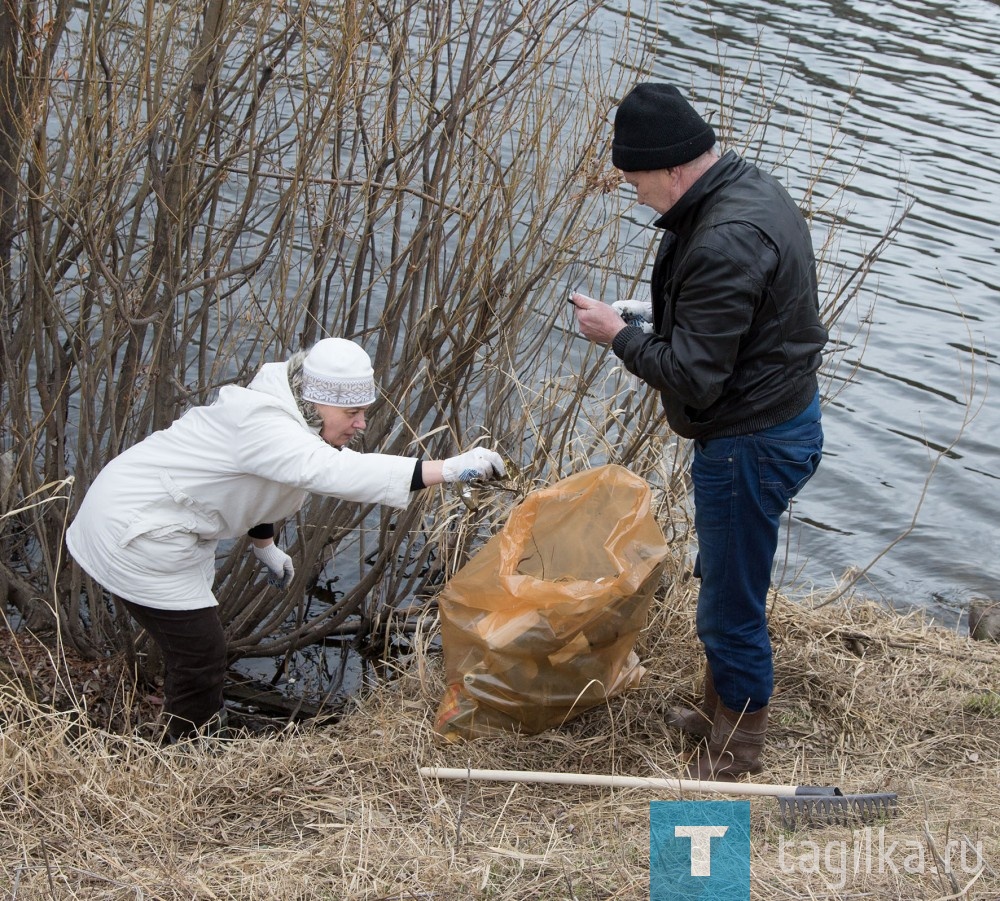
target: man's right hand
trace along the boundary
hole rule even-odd
[[[576,309],[577,321],[582,335],[589,340],[599,344],[610,345],[619,331],[626,327],[626,323],[618,313],[609,305],[579,293],[572,293],[570,299]]]

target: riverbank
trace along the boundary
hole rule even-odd
[[[356,699],[337,724],[230,741],[210,751],[195,747],[162,747],[80,722],[106,714],[93,709],[109,675],[91,664],[60,662],[60,683],[45,686],[41,655],[36,661],[39,703],[28,700],[19,680],[0,676],[3,802],[0,806],[0,871],[13,899],[53,898],[236,899],[642,899],[648,894],[649,801],[673,799],[669,793],[567,786],[440,782],[418,775],[421,765],[674,776],[691,747],[662,724],[666,707],[693,697],[700,676],[690,583],[681,583],[653,617],[639,647],[649,673],[639,688],[557,729],[535,736],[505,736],[449,746],[436,739],[431,726],[444,687],[439,654],[419,646],[394,680]],[[1000,898],[1000,649],[861,601],[823,610],[776,597],[771,619],[778,681],[764,772],[753,781],[840,786],[846,792],[898,792],[899,815],[864,830],[861,823],[788,832],[772,798],[751,801],[752,897],[761,899]],[[139,718],[148,700],[111,695],[104,703]],[[76,700],[76,709],[53,712],[45,694],[52,692]]]

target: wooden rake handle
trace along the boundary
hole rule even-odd
[[[584,785],[618,788],[642,788],[671,791],[677,793],[704,793],[782,797],[795,797],[798,786],[782,785],[709,781],[668,778],[538,771],[517,771],[482,769],[438,767],[420,767],[420,775],[440,779]]]

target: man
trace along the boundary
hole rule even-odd
[[[405,507],[415,491],[437,483],[503,476],[505,464],[496,452],[480,448],[444,460],[428,461],[382,454],[352,452],[345,447],[365,426],[365,411],[378,395],[370,359],[361,346],[341,338],[327,338],[286,362],[265,364],[248,387],[223,386],[215,403],[192,409],[166,429],[156,432],[118,456],[102,470],[88,491],[67,534],[67,547],[83,569],[120,600],[162,650],[165,664],[164,705],[169,739],[183,738],[222,718],[227,647],[212,588],[216,547],[220,540],[250,534],[254,554],[270,571],[273,584],[286,589],[294,576],[293,560],[273,543],[273,523],[297,513],[310,492],[360,502]]]
[[[641,203],[660,214],[654,225],[664,231],[651,274],[651,302],[622,301],[607,305],[579,294],[572,295],[581,332],[592,341],[610,344],[627,369],[660,391],[668,423],[676,433],[695,442],[692,472],[698,552],[694,574],[701,579],[696,626],[707,657],[701,710],[671,710],[669,723],[708,742],[690,767],[692,777],[723,779],[760,771],[773,683],[773,664],[766,619],[766,604],[781,515],[819,463],[822,443],[817,374],[827,333],[819,318],[816,267],[809,232],[802,214],[779,183],[730,151],[719,157],[714,132],[673,85],[642,83],[626,96],[615,113],[612,160]],[[642,318],[627,324],[619,313]]]

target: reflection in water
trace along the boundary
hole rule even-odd
[[[953,624],[972,596],[1000,597],[1000,473],[994,441],[1000,433],[1000,405],[985,402],[988,379],[998,377],[995,335],[1000,334],[1000,259],[997,252],[1000,167],[995,151],[1000,135],[995,73],[1000,69],[1000,16],[996,5],[979,0],[949,3],[908,0],[890,5],[864,0],[822,3],[659,0],[646,4],[646,18],[624,17],[625,0],[607,3],[609,27],[639,29],[658,54],[650,78],[676,82],[719,123],[720,69],[727,83],[749,72],[751,77],[732,114],[737,135],[758,112],[759,94],[774,100],[765,131],[756,133],[763,153],[796,196],[803,197],[824,150],[833,142],[834,162],[816,181],[812,201],[818,229],[836,217],[846,223],[838,254],[849,264],[862,258],[909,196],[915,203],[903,227],[869,279],[858,317],[872,323],[867,339],[855,338],[858,322],[846,322],[841,339],[847,347],[838,376],[851,369],[850,383],[824,408],[828,455],[797,506],[789,571],[819,587],[830,587],[848,568],[865,566],[917,521],[911,532],[873,567],[863,591],[879,593],[896,604],[921,606]],[[637,262],[652,238],[644,208],[637,207],[627,248]],[[839,183],[853,170],[845,196],[832,207]]]

